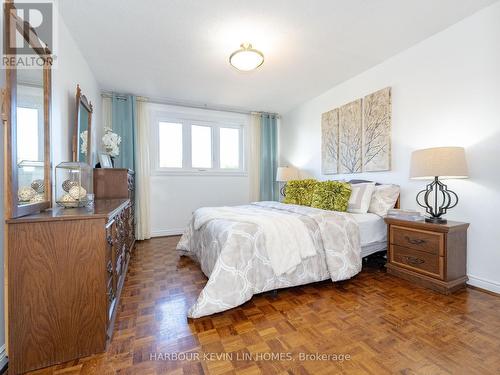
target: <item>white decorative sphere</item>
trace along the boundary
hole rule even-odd
[[[46,199],[45,198],[44,194],[37,194],[32,198],[30,199],[30,203],[37,203],[42,202]]]
[[[65,192],[69,192],[70,188],[74,186],[78,186],[78,182],[77,181],[73,181],[69,179],[68,179],[64,181],[62,185],[63,189]]]
[[[36,195],[36,191],[33,188],[29,187],[23,187],[18,190],[18,200],[24,202],[29,201]]]
[[[65,194],[61,197],[60,201],[63,202],[75,202],[75,199],[69,194]]]
[[[83,187],[79,186],[73,186],[69,191],[69,195],[75,200],[79,200],[85,198],[87,194],[87,192]]]

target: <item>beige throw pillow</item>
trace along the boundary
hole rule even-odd
[[[351,184],[352,191],[350,197],[347,211],[351,213],[367,213],[371,202],[372,195],[375,189],[375,182],[371,183],[367,183]]]
[[[397,185],[388,185],[382,185],[376,186],[372,196],[368,212],[374,213],[380,216],[386,216],[389,209],[393,209],[400,194],[400,187]]]

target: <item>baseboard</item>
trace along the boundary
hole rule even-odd
[[[484,279],[470,275],[468,275],[469,280],[468,280],[467,284],[482,289],[498,294],[500,294],[500,283],[489,280]]]
[[[174,229],[155,230],[152,231],[151,234],[152,237],[159,237],[168,236],[179,235],[183,234],[185,228],[172,228]]]
[[[4,370],[8,362],[8,360],[6,350],[6,346],[5,344],[0,347],[0,372],[1,374]]]

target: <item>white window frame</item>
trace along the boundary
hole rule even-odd
[[[194,114],[186,113],[176,113],[164,111],[153,111],[151,118],[151,141],[150,145],[151,151],[151,175],[178,175],[185,176],[189,175],[198,176],[248,176],[247,163],[247,154],[248,148],[247,144],[248,124],[248,119],[245,115],[227,116],[216,114],[212,114],[207,110],[199,110],[207,113],[198,113]],[[183,128],[182,136],[183,140],[182,150],[182,168],[160,167],[159,162],[159,147],[160,143],[159,130],[159,122],[181,123]],[[192,168],[191,129],[191,125],[210,127],[212,132],[212,168]],[[219,128],[232,128],[239,129],[239,159],[240,163],[239,168],[234,169],[220,168],[220,133]]]

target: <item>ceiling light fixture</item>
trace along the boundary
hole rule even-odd
[[[253,48],[250,43],[242,43],[241,48],[232,53],[229,58],[229,61],[232,66],[241,71],[250,71],[255,69],[261,66],[264,62],[264,57],[263,53]]]

